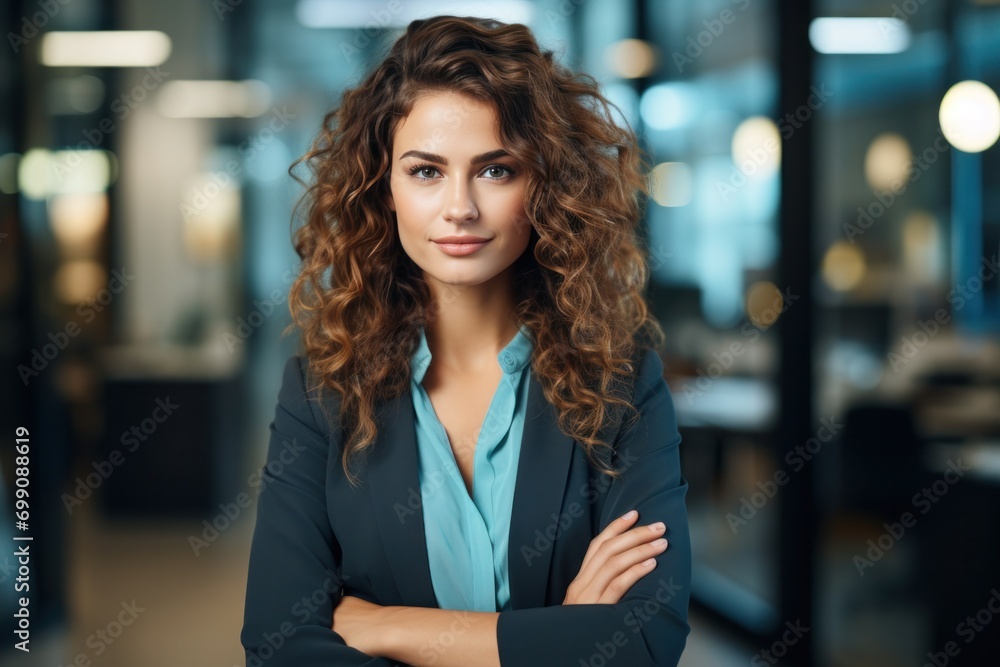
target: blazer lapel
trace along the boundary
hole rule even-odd
[[[375,517],[389,563],[402,600],[406,606],[439,607],[432,585],[426,544],[418,469],[417,447],[414,424],[415,417],[411,392],[408,388],[403,394],[382,404],[377,417],[378,432],[374,449],[369,452],[368,479]]]
[[[560,512],[575,441],[561,432],[557,425],[555,408],[546,401],[540,384],[533,373],[529,373],[528,403],[516,478],[508,545],[508,563],[511,603],[513,609],[544,607],[553,547],[551,541],[537,545],[538,537]],[[407,606],[439,607],[431,580],[418,473],[418,461],[411,390],[407,389],[403,394],[382,404],[378,418],[378,433],[374,449],[369,452],[367,475],[375,516],[390,566],[402,599]]]
[[[508,545],[508,566],[512,609],[522,609],[544,607],[554,545],[544,530],[559,516],[563,502],[575,441],[560,430],[557,423],[557,410],[545,399],[541,385],[534,374],[530,372],[528,405],[516,478]],[[544,535],[546,541],[539,545],[539,534]]]

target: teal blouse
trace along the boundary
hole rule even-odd
[[[480,429],[474,453],[472,497],[467,490],[447,435],[421,383],[431,359],[424,330],[420,329],[420,343],[411,360],[411,386],[414,405],[419,477],[431,579],[441,609],[496,612],[508,609],[510,597],[507,560],[509,525],[527,403],[532,344],[527,327],[523,326],[497,356],[503,375]]]

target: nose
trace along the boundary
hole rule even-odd
[[[461,222],[478,218],[478,210],[472,196],[472,191],[468,184],[461,178],[454,178],[447,196],[444,218],[451,222]]]

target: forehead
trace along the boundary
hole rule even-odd
[[[471,154],[499,146],[497,131],[497,114],[492,105],[477,99],[451,92],[430,92],[422,95],[416,100],[410,112],[397,127],[394,138],[394,154],[416,148],[430,152],[441,153],[451,152]]]

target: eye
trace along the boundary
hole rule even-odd
[[[418,180],[423,181],[434,180],[431,178],[416,175],[419,173],[427,170],[432,171],[437,171],[436,168],[428,164],[422,164],[411,167],[408,171],[409,174],[416,177]]]
[[[503,170],[508,173],[505,175],[501,175],[500,177],[491,179],[492,180],[501,180],[501,179],[514,174],[513,170],[505,165],[501,164],[494,164],[487,167],[484,173],[491,172],[495,170]]]

